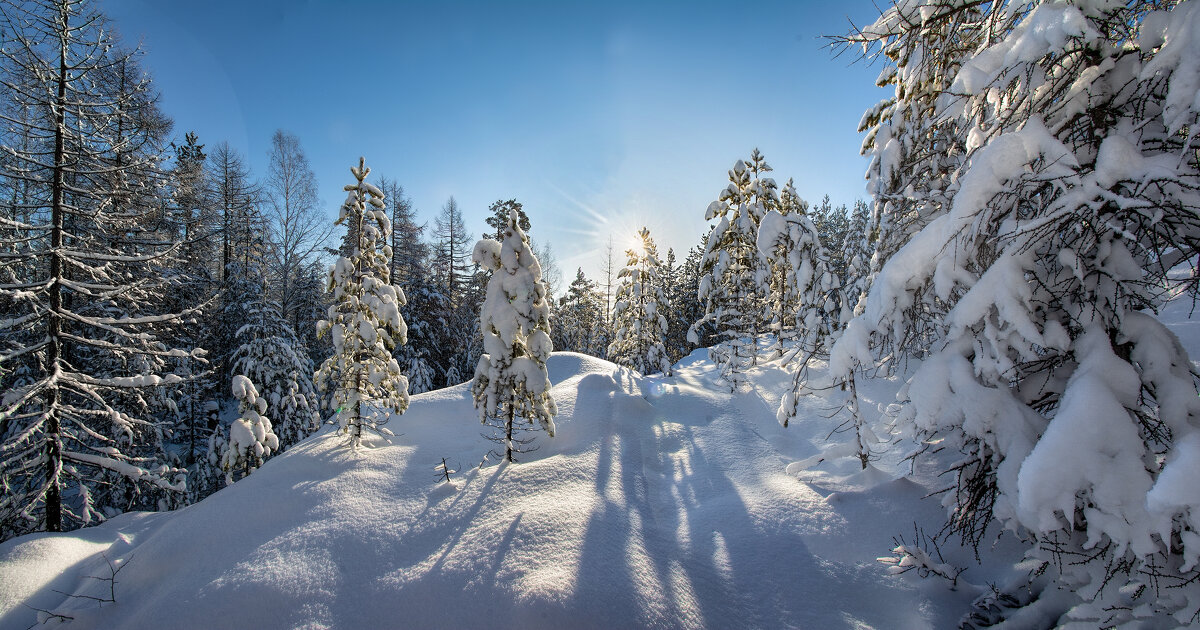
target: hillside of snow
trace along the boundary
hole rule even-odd
[[[876,557],[888,555],[895,535],[911,536],[915,522],[935,532],[943,519],[936,499],[921,499],[938,485],[934,471],[910,470],[899,449],[864,472],[856,460],[840,460],[788,474],[789,464],[811,457],[830,444],[826,437],[838,423],[818,400],[807,400],[807,419],[784,429],[774,419],[779,396],[788,384],[788,373],[769,361],[751,373],[752,391],[730,394],[701,350],[680,362],[675,377],[642,377],[604,361],[578,354],[556,353],[548,364],[559,411],[557,438],[537,433],[537,449],[517,464],[480,463],[489,449],[466,385],[415,396],[408,411],[388,425],[398,436],[353,452],[328,429],[271,460],[252,475],[190,507],[173,512],[124,514],[99,526],[64,534],[34,534],[0,544],[0,628],[27,629],[41,618],[52,626],[66,618],[77,628],[388,628],[392,627],[939,628],[953,625],[1000,567],[1010,567],[1014,549],[984,549],[984,566],[975,563],[971,550],[943,547],[947,562],[969,567],[955,591],[942,580],[890,575]],[[863,392],[873,403],[890,403],[899,381],[879,381]],[[443,457],[457,472],[448,484],[436,478]]]

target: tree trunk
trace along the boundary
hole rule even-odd
[[[510,403],[508,406],[505,429],[506,433],[506,441],[505,445],[506,449],[506,459],[510,462],[514,462],[512,450],[513,425],[514,421],[515,407]]]
[[[49,302],[47,360],[47,368],[52,378],[59,372],[61,348],[61,324],[63,268],[62,259],[64,207],[65,116],[67,72],[67,25],[69,12],[65,3],[60,5],[59,24],[60,63],[55,108],[55,148],[53,168],[51,210],[52,214]],[[45,521],[46,531],[55,532],[62,531],[62,508],[59,476],[62,464],[62,446],[59,420],[56,409],[59,401],[59,389],[57,383],[51,383],[47,390],[46,451],[46,470]]]

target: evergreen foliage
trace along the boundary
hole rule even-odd
[[[396,343],[406,343],[407,329],[399,309],[406,303],[403,291],[390,284],[389,270],[392,253],[387,241],[391,228],[382,191],[365,180],[370,171],[361,157],[358,167],[350,168],[357,182],[344,187],[348,194],[336,222],[358,236],[350,257],[340,257],[330,271],[328,285],[333,302],[328,311],[328,319],[321,321],[318,327],[321,333],[330,335],[334,354],[324,362],[316,375],[317,387],[331,394],[339,431],[347,435],[350,447],[356,448],[362,443],[363,429],[369,429],[386,436],[393,434],[384,426],[393,414],[402,414],[408,405],[408,384],[391,352]]]
[[[642,374],[660,373],[670,377],[671,367],[663,341],[668,329],[666,314],[668,310],[667,300],[661,284],[661,263],[658,259],[657,248],[647,228],[643,227],[638,233],[641,243],[640,248],[627,250],[627,263],[618,275],[619,280],[614,311],[615,332],[613,341],[608,349],[608,357],[613,362],[633,369]]]
[[[550,310],[541,276],[540,266],[526,236],[519,226],[519,216],[515,210],[509,213],[509,223],[501,241],[484,239],[475,244],[472,260],[491,274],[479,319],[484,351],[479,360],[472,383],[472,395],[482,423],[491,425],[503,433],[496,440],[504,444],[504,460],[514,462],[513,454],[521,452],[531,438],[514,437],[523,428],[516,423],[522,419],[531,426],[535,421],[551,438],[555,432],[553,417],[558,412],[551,394],[545,363],[553,349],[549,322]]]
[[[780,202],[776,182],[763,174],[772,170],[756,148],[748,162],[739,159],[729,173],[730,182],[706,211],[706,220],[720,219],[707,236],[706,249],[701,262],[703,275],[698,288],[698,298],[706,303],[704,316],[693,324],[688,340],[698,344],[698,330],[706,324],[712,323],[723,340],[709,353],[723,378],[734,391],[744,379],[740,376],[757,362],[757,337],[762,330],[768,273],[756,243],[759,224],[768,211],[775,210]]]
[[[1194,98],[1200,9],[1195,3],[943,2],[918,7],[900,2],[847,40],[888,57],[885,81],[896,86],[896,97],[866,115],[875,201],[872,232],[877,235],[877,272],[862,309],[833,348],[830,368],[834,384],[881,365],[898,350],[924,358],[902,393],[905,405],[896,422],[920,441],[959,455],[947,468],[955,482],[945,495],[949,531],[978,546],[994,520],[1032,540],[1027,565],[1076,596],[1053,611],[1057,623],[1095,627],[1197,618],[1197,503],[1178,485],[1200,466],[1200,403],[1191,364],[1179,342],[1153,314],[1175,283],[1166,271],[1200,254],[1200,165],[1194,140],[1200,105]]]
[[[602,296],[597,289],[596,284],[585,276],[580,267],[576,276],[552,313],[552,340],[557,350],[578,352],[602,358],[606,356],[608,337],[603,319]]]

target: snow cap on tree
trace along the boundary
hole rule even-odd
[[[221,466],[226,474],[226,483],[233,483],[233,473],[235,469],[242,469],[248,474],[263,463],[264,459],[279,447],[279,441],[272,429],[272,424],[266,415],[268,407],[266,400],[260,396],[253,383],[244,375],[234,375],[232,382],[232,394],[239,402],[239,418],[231,424],[227,447],[221,457]]]
[[[549,306],[539,264],[527,238],[519,226],[517,212],[510,212],[502,242],[490,239],[480,240],[474,247],[472,260],[491,273],[480,315],[484,354],[479,359],[472,387],[475,405],[484,424],[490,419],[505,420],[506,458],[512,462],[512,432],[514,418],[524,418],[531,422],[536,421],[552,438],[555,430],[553,416],[558,412],[552,397],[545,363],[553,348],[550,337]]]
[[[382,190],[364,180],[370,171],[361,157],[359,166],[350,168],[357,183],[345,186],[348,196],[341,208],[337,224],[345,224],[357,238],[349,257],[339,257],[330,273],[329,286],[333,301],[328,311],[328,319],[318,323],[318,332],[330,334],[334,354],[323,363],[315,378],[323,391],[332,388],[340,430],[348,434],[352,448],[360,445],[364,426],[386,436],[392,433],[383,427],[393,413],[402,413],[409,406],[408,383],[392,353],[396,343],[406,343],[407,328],[399,310],[406,302],[403,291],[390,283],[391,248],[386,244],[391,228]]]

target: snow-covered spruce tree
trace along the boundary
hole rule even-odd
[[[230,425],[229,438],[221,444],[220,467],[225,473],[226,484],[233,484],[233,472],[240,472],[243,477],[259,467],[272,451],[280,449],[280,443],[267,416],[269,406],[266,400],[258,393],[251,380],[244,376],[236,375],[232,382],[233,397],[239,401],[239,417]]]
[[[599,357],[604,356],[607,336],[604,329],[603,296],[599,292],[595,283],[586,277],[579,267],[576,276],[552,313],[552,339],[555,348],[561,351],[572,351]]]
[[[791,356],[798,359],[789,391],[782,397],[777,417],[785,428],[796,415],[799,400],[810,392],[808,382],[810,363],[814,358],[827,357],[828,347],[838,326],[840,287],[836,276],[829,268],[829,256],[822,245],[816,227],[796,201],[797,197],[790,181],[782,194],[783,208],[794,210],[787,214],[771,210],[762,220],[758,235],[758,248],[770,265],[774,277],[771,284],[780,325],[790,323],[781,316],[790,311],[794,331],[791,335],[782,325],[778,337],[790,339],[795,350]],[[777,351],[783,356],[782,343]]]
[[[842,309],[839,328],[843,327],[854,315],[861,311],[859,304],[865,296],[870,280],[870,261],[872,256],[874,239],[869,231],[870,209],[864,201],[857,200],[850,218],[850,226],[841,249],[846,263],[846,276],[842,278]]]
[[[350,167],[357,183],[344,186],[348,194],[335,223],[357,234],[357,243],[349,257],[339,257],[330,272],[328,285],[333,301],[328,310],[328,319],[319,322],[319,333],[331,335],[333,352],[316,373],[316,382],[321,391],[330,392],[340,431],[348,436],[350,447],[357,448],[362,442],[363,428],[370,429],[385,436],[393,435],[384,425],[393,414],[403,413],[408,405],[407,382],[391,352],[397,342],[406,343],[408,330],[399,310],[405,303],[403,291],[389,283],[389,263],[392,253],[387,241],[391,229],[382,191],[365,180],[370,171],[361,157],[358,167]]]
[[[720,219],[707,236],[705,253],[701,261],[702,275],[697,297],[706,304],[704,316],[693,324],[688,339],[693,343],[698,343],[697,331],[711,323],[723,339],[710,353],[722,378],[735,390],[744,380],[744,373],[756,363],[758,335],[763,328],[764,304],[768,291],[769,272],[759,253],[756,241],[759,224],[764,215],[778,206],[779,197],[775,181],[762,175],[772,170],[759,151],[755,148],[749,162],[738,160],[729,172],[730,183],[706,210],[706,220]]]
[[[535,422],[553,438],[555,431],[553,417],[558,412],[552,396],[545,363],[552,351],[549,323],[549,309],[540,267],[527,238],[518,225],[519,215],[512,210],[502,241],[484,239],[476,242],[472,260],[491,274],[480,316],[484,352],[479,360],[472,383],[474,403],[482,422],[504,432],[495,440],[504,442],[504,459],[510,462],[532,438],[515,437],[522,427],[517,424],[519,419],[531,424]]]
[[[690,249],[680,268],[678,280],[674,285],[668,287],[668,297],[679,318],[681,326],[673,328],[669,320],[668,351],[676,353],[681,359],[697,347],[708,347],[716,343],[711,321],[693,329],[691,323],[703,320],[706,305],[698,296],[700,283],[704,275],[701,264],[706,248],[705,242],[702,236],[701,242]]]
[[[233,370],[237,376],[243,376],[263,387],[260,397],[268,404],[267,416],[278,440],[277,450],[283,450],[305,438],[318,428],[320,421],[318,406],[319,401],[312,378],[313,364],[288,322],[284,320],[278,305],[268,300],[264,281],[259,292],[246,303],[248,321],[237,331],[237,338],[242,342],[234,354]]]
[[[683,358],[688,353],[687,333],[690,323],[694,320],[683,315],[679,291],[684,280],[685,272],[683,265],[679,262],[673,248],[669,248],[662,265],[661,284],[667,303],[667,308],[664,313],[668,322],[668,329],[663,341],[669,362],[673,364]],[[695,300],[694,290],[691,294],[691,299]]]
[[[164,495],[184,490],[183,474],[164,464],[162,428],[152,418],[167,402],[154,391],[157,386],[180,382],[177,375],[159,376],[168,360],[191,357],[190,350],[166,348],[155,335],[181,316],[160,311],[163,283],[172,280],[164,265],[174,250],[161,224],[162,139],[170,123],[157,111],[149,80],[114,40],[103,17],[78,1],[3,4],[2,67],[5,169],[22,183],[22,204],[16,218],[0,217],[0,222],[22,240],[0,263],[11,275],[0,290],[6,313],[0,320],[0,373],[22,374],[0,397],[0,482],[0,536],[84,525],[125,509],[155,507],[155,488]]]
[[[663,342],[668,326],[666,315],[668,307],[660,276],[662,264],[658,259],[657,248],[647,228],[643,227],[638,233],[641,243],[639,248],[627,250],[627,263],[619,273],[614,312],[615,337],[608,349],[609,360],[644,374],[662,373],[671,376],[671,365]]]
[[[947,93],[964,57],[1011,25],[1010,17],[988,11],[989,4],[965,0],[928,0],[919,2],[898,2],[872,24],[836,40],[850,47],[860,47],[865,56],[887,59],[876,82],[879,87],[894,86],[894,94],[864,113],[858,130],[865,133],[861,153],[871,159],[866,175],[871,204],[868,228],[873,244],[867,284],[896,250],[932,219],[948,210],[952,176],[966,152],[966,130],[959,119],[937,115],[938,100]]]
[[[1028,552],[1036,574],[1050,577],[1062,589],[1056,598],[1036,599],[1045,579],[1033,581],[1034,602],[1049,619],[1091,627],[1127,624],[1193,624],[1200,618],[1200,497],[1194,490],[1200,456],[1200,406],[1190,362],[1179,341],[1153,314],[1172,284],[1168,270],[1200,254],[1200,161],[1194,131],[1200,120],[1195,94],[1200,48],[1200,3],[1041,3],[979,3],[964,11],[984,13],[993,41],[957,59],[941,59],[955,50],[932,51],[926,62],[957,69],[938,110],[939,124],[965,129],[967,156],[948,178],[913,180],[914,193],[944,198],[944,208],[888,260],[870,288],[863,314],[852,321],[832,352],[831,371],[835,381],[877,361],[870,349],[888,346],[927,354],[901,393],[907,403],[899,420],[920,442],[959,452],[950,469],[956,481],[945,496],[951,531],[978,545],[993,517],[1034,543]],[[888,10],[871,31],[896,28],[899,33],[883,40],[885,50],[930,22],[906,6]]]
[[[781,196],[780,210],[769,211],[761,221],[757,237],[757,246],[770,271],[768,308],[771,316],[771,327],[776,336],[775,358],[784,357],[784,340],[795,342],[799,353],[804,356],[823,354],[825,342],[834,328],[830,320],[831,305],[835,302],[832,298],[838,285],[837,278],[829,269],[829,256],[821,242],[816,228],[804,210],[804,206],[789,180]]]
[[[171,337],[178,346],[208,349],[216,339],[214,327],[220,305],[215,298],[220,276],[218,249],[219,214],[212,198],[205,168],[206,156],[196,134],[188,132],[182,145],[175,146],[175,164],[169,175],[170,202],[167,215],[174,230],[173,237],[181,240],[173,273],[179,279],[167,296],[169,311],[180,311],[197,304],[201,305],[196,313],[176,327]],[[187,379],[174,401],[176,421],[170,440],[178,446],[174,450],[182,464],[190,469],[205,457],[203,445],[208,432],[207,422],[211,406],[220,396],[220,376],[213,367],[210,351],[205,359],[194,358],[176,359],[175,372]]]
[[[410,395],[434,390],[441,386],[457,383],[443,383],[436,361],[438,350],[453,344],[451,337],[459,332],[448,323],[447,314],[451,312],[448,300],[443,292],[427,279],[420,277],[410,277],[403,287],[407,301],[402,310],[402,315],[408,327],[409,337],[408,343],[397,347],[393,353],[408,378]]]

